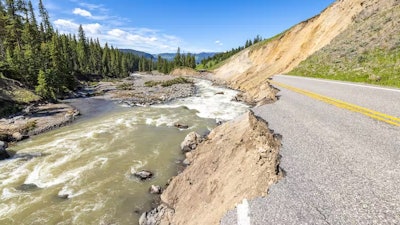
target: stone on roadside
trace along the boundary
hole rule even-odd
[[[188,152],[194,150],[201,141],[201,137],[198,133],[194,132],[191,132],[186,136],[184,140],[181,144],[181,150],[184,152]]]
[[[144,170],[142,170],[138,172],[134,172],[133,175],[143,181],[146,180],[147,180],[153,177],[153,173],[150,171]]]
[[[161,194],[162,192],[162,188],[160,186],[156,185],[151,185],[151,186],[149,190],[150,193],[153,194]]]

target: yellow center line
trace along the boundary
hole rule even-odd
[[[279,86],[293,91],[310,97],[327,103],[336,106],[340,108],[346,109],[351,111],[360,113],[374,119],[390,124],[396,126],[400,126],[400,118],[399,118],[392,116],[376,111],[363,107],[349,103],[336,99],[308,91],[301,89],[275,81],[270,81],[271,84]]]

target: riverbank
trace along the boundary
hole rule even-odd
[[[73,122],[80,116],[84,118],[89,118],[109,111],[115,108],[115,103],[130,107],[137,106],[143,106],[164,103],[179,98],[187,97],[193,95],[196,91],[193,82],[186,79],[187,83],[177,83],[163,86],[162,83],[173,80],[177,77],[166,75],[146,75],[134,74],[128,78],[106,82],[100,82],[85,88],[74,96],[78,97],[63,100],[59,103],[41,103],[29,105],[22,111],[7,118],[0,118],[0,141],[4,142],[4,146],[8,146],[8,143],[16,142],[27,139],[31,136],[39,134],[64,126]],[[2,147],[3,156],[2,160],[10,156],[5,151],[6,147]],[[154,85],[150,86],[149,83]]]
[[[25,224],[40,220],[51,225],[61,220],[73,224],[135,224],[143,212],[150,210],[154,195],[147,192],[152,185],[162,186],[173,176],[177,175],[183,156],[179,149],[179,145],[188,133],[196,132],[202,135],[208,134],[216,125],[216,117],[226,122],[245,112],[248,107],[240,102],[231,101],[238,92],[212,85],[211,81],[195,80],[196,95],[148,107],[121,107],[118,100],[112,101],[100,99],[104,96],[66,100],[72,105],[74,100],[96,100],[88,106],[87,114],[95,107],[105,104],[101,101],[111,102],[116,109],[93,118],[85,118],[85,110],[80,109],[83,115],[75,123],[10,147],[17,154],[12,159],[0,162],[1,177],[0,189],[4,190],[0,195],[0,224],[12,223]],[[152,179],[141,181],[132,175],[135,171],[150,170],[153,174]],[[185,124],[188,128],[179,128],[174,124]]]

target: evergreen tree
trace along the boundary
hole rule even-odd
[[[79,70],[83,73],[87,73],[89,72],[88,61],[88,49],[87,42],[84,31],[82,27],[82,25],[79,26],[78,34],[78,38],[77,53]]]

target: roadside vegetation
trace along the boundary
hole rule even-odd
[[[400,41],[399,37],[400,29],[400,4],[387,10],[378,9],[368,11],[366,10],[354,19],[355,23],[345,31],[333,40],[331,44],[323,48],[311,56],[288,74],[303,76],[368,83],[387,86],[400,87]]]

